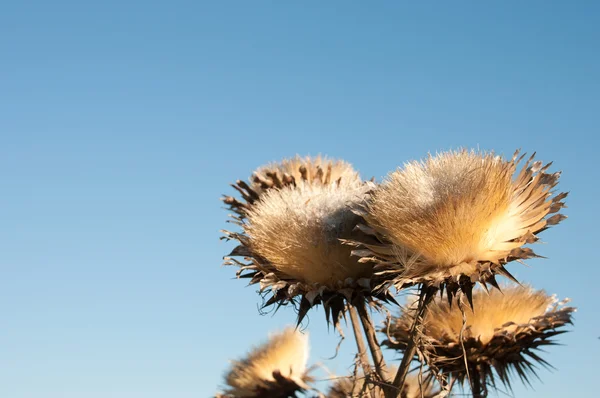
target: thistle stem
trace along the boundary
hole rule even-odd
[[[359,360],[361,364],[365,377],[368,379],[371,374],[371,367],[366,353],[366,349],[363,338],[362,332],[360,328],[360,324],[359,317],[357,311],[355,307],[349,304],[349,312],[352,326],[357,346]],[[370,396],[374,396],[374,392],[373,391]]]
[[[421,324],[423,319],[427,312],[428,307],[432,300],[437,290],[437,288],[422,286],[420,294],[419,303],[411,330],[407,346],[400,366],[393,381],[393,385],[397,388],[396,397],[400,397],[404,386],[406,377],[412,360],[417,350],[417,340],[418,329]]]
[[[483,388],[482,388],[480,372],[476,366],[471,368],[470,374],[470,378],[472,393],[473,398],[482,398],[488,396],[484,392]]]
[[[356,307],[364,330],[367,341],[374,363],[377,374],[382,382],[386,383],[389,381],[388,376],[387,367],[383,357],[379,343],[377,341],[375,329],[371,318],[367,310],[364,299],[358,299],[356,302]]]
[[[366,353],[366,349],[360,327],[359,319],[357,311],[353,306],[349,306],[350,308],[349,312],[355,338],[357,346],[359,358],[364,372],[367,377],[371,372],[371,368]]]

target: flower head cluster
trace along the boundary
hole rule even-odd
[[[495,385],[494,376],[509,386],[509,375],[514,372],[527,382],[535,363],[547,364],[535,351],[563,331],[555,330],[570,323],[573,310],[542,292],[521,286],[507,288],[502,295],[495,276],[501,275],[517,282],[507,269],[507,263],[539,257],[529,246],[539,240],[539,233],[567,218],[560,213],[567,194],[555,192],[561,172],[549,172],[550,165],[515,153],[510,160],[488,152],[461,150],[441,153],[421,161],[411,162],[389,174],[381,184],[363,181],[351,165],[343,161],[298,156],[258,168],[247,181],[238,180],[233,186],[241,197],[223,196],[238,231],[224,231],[224,238],[238,241],[224,264],[238,266],[237,276],[259,286],[265,306],[295,305],[299,323],[314,305],[323,305],[327,319],[336,325],[349,307],[357,307],[375,365],[375,372],[370,374],[368,360],[360,359],[368,378],[356,376],[340,379],[330,390],[329,396],[369,396],[384,392],[377,382],[392,382],[395,387],[404,384],[403,397],[435,395],[430,384],[405,378],[412,358],[418,357],[428,367],[427,381],[437,378],[444,390],[437,393],[447,395],[454,381],[471,381],[474,395],[487,392],[487,385]],[[307,388],[306,354],[298,334],[288,330],[235,364],[226,378],[228,397],[291,397]],[[384,344],[406,353],[393,382],[389,379],[365,304],[394,301],[390,288],[401,290],[413,286],[420,286],[419,304],[398,316],[386,331],[389,338]],[[462,293],[466,295],[471,308],[463,306]],[[488,284],[499,289],[488,292]],[[351,311],[354,328],[358,323]],[[443,297],[434,298],[439,290]]]

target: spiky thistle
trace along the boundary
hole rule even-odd
[[[347,303],[358,297],[371,297],[371,287],[372,265],[359,262],[357,258],[351,255],[352,247],[342,244],[342,240],[360,238],[363,234],[354,228],[364,220],[355,213],[364,202],[372,184],[361,181],[346,162],[334,162],[324,163],[323,159],[295,159],[265,168],[278,171],[256,172],[254,176],[269,175],[273,181],[292,181],[289,184],[252,191],[257,199],[243,208],[243,217],[238,218],[242,233],[225,231],[226,237],[237,240],[239,244],[226,259],[225,264],[241,266],[237,277],[250,279],[250,284],[259,283],[261,292],[269,296],[264,305],[299,303],[299,323],[313,305],[323,304],[328,318],[337,323]],[[391,299],[387,291],[377,294],[380,299]],[[244,257],[245,263],[233,257]],[[337,177],[334,183],[331,177]],[[299,168],[295,173],[293,167]]]
[[[536,291],[527,286],[514,286],[501,290],[494,289],[487,293],[478,288],[473,296],[473,309],[459,305],[450,305],[447,301],[440,298],[432,302],[420,328],[421,352],[427,364],[456,379],[463,385],[469,375],[473,384],[481,389],[480,393],[487,392],[487,385],[495,386],[494,371],[504,384],[510,386],[510,375],[515,372],[523,381],[529,383],[529,374],[535,374],[535,362],[546,366],[550,365],[537,354],[536,350],[545,345],[553,344],[552,337],[565,332],[557,329],[572,323],[571,317],[576,308],[563,306],[567,301],[560,302],[543,291]],[[388,330],[381,330],[391,337],[382,344],[404,352],[409,343],[411,328],[414,321],[414,308],[410,308],[392,321]]]
[[[308,336],[292,328],[287,328],[282,332],[272,335],[266,343],[256,347],[244,358],[237,361],[233,361],[232,366],[225,377],[226,388],[225,393],[220,397],[235,398],[247,397],[280,398],[295,397],[297,392],[301,392],[310,389],[309,384],[312,380],[307,371],[307,364],[309,352]]]
[[[244,218],[247,212],[260,198],[262,194],[271,189],[279,189],[289,186],[294,186],[298,183],[305,183],[315,185],[353,185],[361,181],[358,174],[349,163],[341,160],[334,160],[319,156],[315,157],[305,157],[295,156],[295,157],[266,165],[259,168],[252,174],[248,182],[239,179],[231,186],[239,192],[242,197],[240,201],[234,197],[226,195],[221,199],[240,217]]]
[[[364,215],[368,225],[362,227],[363,231],[377,237],[379,244],[363,244],[355,253],[368,261],[379,263],[375,269],[386,275],[388,282],[398,288],[421,283],[427,286],[446,287],[450,297],[461,288],[468,296],[475,282],[497,286],[495,275],[500,274],[515,280],[505,267],[506,263],[515,260],[520,261],[537,256],[531,249],[523,246],[537,241],[539,233],[567,217],[560,214],[549,216],[564,207],[565,192],[557,195],[552,190],[558,182],[560,173],[547,173],[551,163],[545,165],[531,156],[517,173],[518,166],[524,156],[518,157],[519,151],[508,161],[492,153],[462,150],[441,153],[424,161],[407,163],[403,169],[393,172],[373,193]]]

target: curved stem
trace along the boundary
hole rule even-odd
[[[391,386],[386,364],[379,344],[371,316],[370,316],[364,299],[362,297],[356,300],[355,305],[367,339],[367,343],[371,352],[371,356],[375,365],[375,371],[379,377],[375,384],[380,386],[381,390],[377,389],[387,398],[391,398],[395,396],[395,393],[390,388]]]
[[[356,308],[358,312],[372,357],[374,362],[376,372],[379,377],[381,382],[385,383],[389,382],[387,367],[381,351],[380,345],[377,341],[375,329],[373,322],[367,310],[364,298],[356,300]],[[384,390],[389,389],[384,387]]]

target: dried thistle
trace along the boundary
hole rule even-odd
[[[225,377],[225,381],[228,387],[222,397],[234,398],[243,397],[284,398],[295,397],[297,392],[301,392],[310,389],[308,385],[312,380],[307,371],[307,364],[309,352],[308,336],[299,332],[293,328],[288,328],[282,332],[271,336],[268,342],[255,348],[244,358],[238,361],[234,361],[231,368]]]
[[[243,217],[238,218],[242,233],[225,231],[227,238],[235,239],[240,243],[226,259],[225,264],[241,266],[237,277],[250,279],[250,284],[259,283],[261,292],[272,295],[266,302],[265,307],[273,304],[283,305],[292,302],[299,302],[299,323],[313,305],[323,304],[328,318],[337,323],[346,306],[346,300],[351,301],[358,297],[370,297],[372,265],[359,262],[357,258],[351,255],[351,246],[342,244],[341,239],[359,239],[362,233],[355,230],[356,225],[364,220],[355,212],[363,204],[372,185],[361,181],[346,163],[329,161],[326,173],[321,167],[323,160],[319,158],[313,160],[297,158],[291,161],[285,161],[279,166],[268,166],[269,172],[257,172],[254,176],[269,175],[272,181],[293,181],[288,184],[275,187],[264,187],[262,191],[252,190],[257,197],[252,204],[244,207]],[[377,295],[382,299],[390,299],[388,292]],[[307,178],[297,180],[297,173]],[[245,262],[234,259],[235,256],[244,258]],[[337,182],[331,183],[332,176],[337,178]],[[294,173],[292,167],[298,167],[298,171]]]
[[[264,194],[261,202],[255,205],[248,214],[248,223],[243,227],[248,239],[249,249],[275,266],[279,272],[293,279],[302,281],[308,284],[319,284],[332,289],[348,278],[356,279],[370,275],[371,265],[359,263],[357,259],[351,256],[351,248],[340,243],[339,239],[350,237],[354,228],[361,218],[353,212],[365,198],[365,185],[358,185],[353,187],[341,188],[333,186],[314,186],[302,184],[294,188],[286,188]]]
[[[432,303],[420,329],[421,353],[428,364],[457,379],[460,383],[464,383],[468,376],[485,391],[488,384],[495,386],[494,370],[504,385],[510,386],[509,376],[513,372],[519,375],[523,381],[528,383],[530,374],[535,374],[535,362],[548,366],[550,365],[535,352],[542,346],[553,344],[552,337],[565,332],[555,330],[573,322],[571,318],[574,308],[564,306],[566,301],[560,303],[553,297],[548,295],[543,291],[536,291],[527,286],[517,286],[503,289],[503,293],[495,289],[487,293],[481,290],[476,291],[473,297],[473,309],[458,305],[451,306],[447,301],[440,298]],[[414,321],[414,308],[406,311],[393,321],[389,329],[390,339],[382,343],[388,347],[404,351],[408,345],[411,327]]]
[[[495,273],[514,279],[503,265],[514,260],[520,261],[537,256],[532,250],[523,246],[537,241],[540,232],[566,218],[560,214],[549,216],[564,207],[565,192],[554,196],[553,189],[558,182],[560,172],[550,174],[546,172],[552,163],[544,165],[530,157],[517,174],[517,168],[524,155],[517,159],[519,151],[508,161],[491,153],[462,150],[442,153],[425,161],[408,163],[404,168],[390,174],[385,182],[376,189],[364,213],[367,224],[362,229],[378,239],[379,244],[356,244],[362,249],[354,252],[364,260],[378,263],[376,269],[398,288],[421,283],[427,286],[446,287],[450,297],[461,288],[469,296],[474,283],[479,282],[496,286]]]

